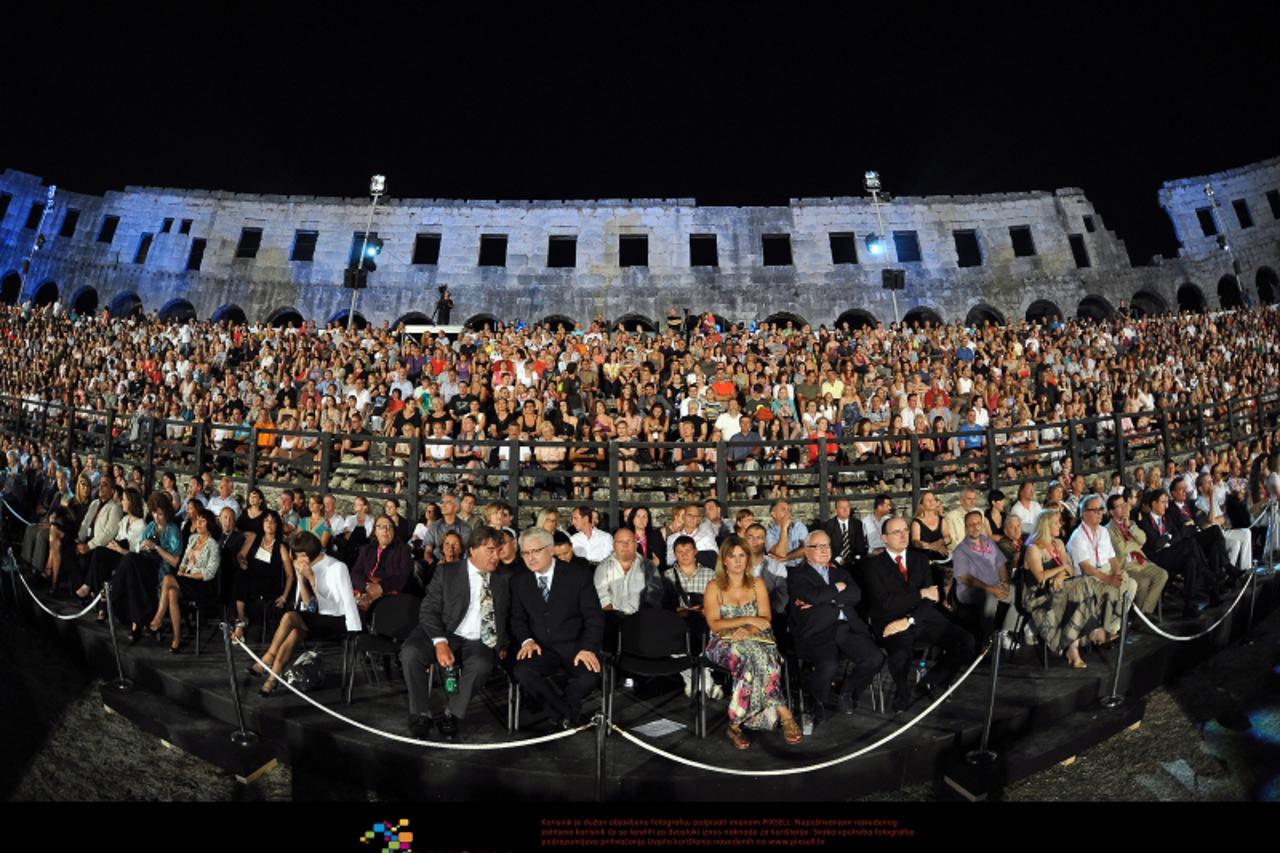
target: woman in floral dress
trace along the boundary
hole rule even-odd
[[[703,612],[710,631],[710,639],[706,653],[709,659],[730,671],[733,681],[728,711],[729,721],[728,735],[737,749],[747,749],[750,743],[742,728],[771,730],[780,720],[786,742],[797,745],[802,739],[800,727],[785,703],[781,689],[781,659],[772,633],[769,597],[764,581],[750,572],[748,546],[740,537],[731,534],[721,545],[715,579],[708,584],[704,595]]]

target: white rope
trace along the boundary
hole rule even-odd
[[[526,747],[559,740],[576,735],[596,725],[594,721],[572,729],[541,737],[503,743],[485,744],[454,744],[423,740],[384,731],[371,727],[331,710],[295,688],[281,677],[277,676],[275,690],[283,686],[318,709],[340,721],[374,735],[387,739],[412,745],[462,751],[487,751]],[[270,667],[249,649],[241,639],[232,642],[245,651],[251,659],[269,672]]]
[[[57,619],[67,621],[72,621],[80,618],[86,615],[95,608],[102,598],[102,594],[100,591],[82,612],[71,615],[59,614],[52,611],[47,607],[43,603],[36,595],[29,585],[23,573],[20,571],[16,573],[31,596],[33,601],[47,614]]]
[[[0,502],[3,502],[5,506],[14,517],[25,525],[29,526],[32,524],[25,519],[14,510],[7,500],[2,496],[0,496]]]
[[[688,759],[657,748],[615,725],[611,727],[625,738],[645,750],[681,764],[698,769],[721,774],[740,776],[785,776],[818,771],[852,760],[868,753],[895,739],[915,726],[948,698],[968,678],[987,655],[989,648],[976,658],[968,670],[941,695],[918,715],[896,731],[853,753],[817,764],[785,769],[749,771],[710,765]]]
[[[1255,579],[1254,571],[1248,572],[1248,579],[1241,589],[1236,599],[1228,609],[1212,626],[1197,634],[1189,636],[1178,636],[1167,633],[1150,621],[1146,614],[1139,610],[1138,614],[1151,630],[1169,640],[1181,642],[1191,641],[1212,633],[1232,612],[1239,604],[1244,594]]]

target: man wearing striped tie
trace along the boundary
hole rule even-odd
[[[437,566],[420,609],[420,622],[402,646],[400,658],[409,693],[411,735],[421,738],[429,732],[431,720],[427,703],[427,671],[433,662],[443,669],[457,664],[461,669],[457,693],[446,694],[444,713],[439,722],[440,735],[454,740],[477,684],[483,684],[497,661],[506,659],[509,641],[508,624],[511,597],[509,586],[510,576],[496,572],[501,541],[500,531],[480,524],[470,533],[467,559]]]

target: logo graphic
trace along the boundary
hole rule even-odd
[[[397,823],[388,821],[374,824],[371,831],[366,832],[359,840],[362,844],[369,845],[383,844],[379,849],[379,853],[412,853],[413,834],[409,829],[409,820],[402,819]]]

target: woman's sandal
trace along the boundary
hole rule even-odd
[[[803,739],[801,727],[794,717],[781,719],[781,724],[784,737],[786,743],[792,745],[800,744]]]
[[[739,750],[744,750],[749,748],[751,743],[738,725],[730,725],[726,731],[735,748]]]

